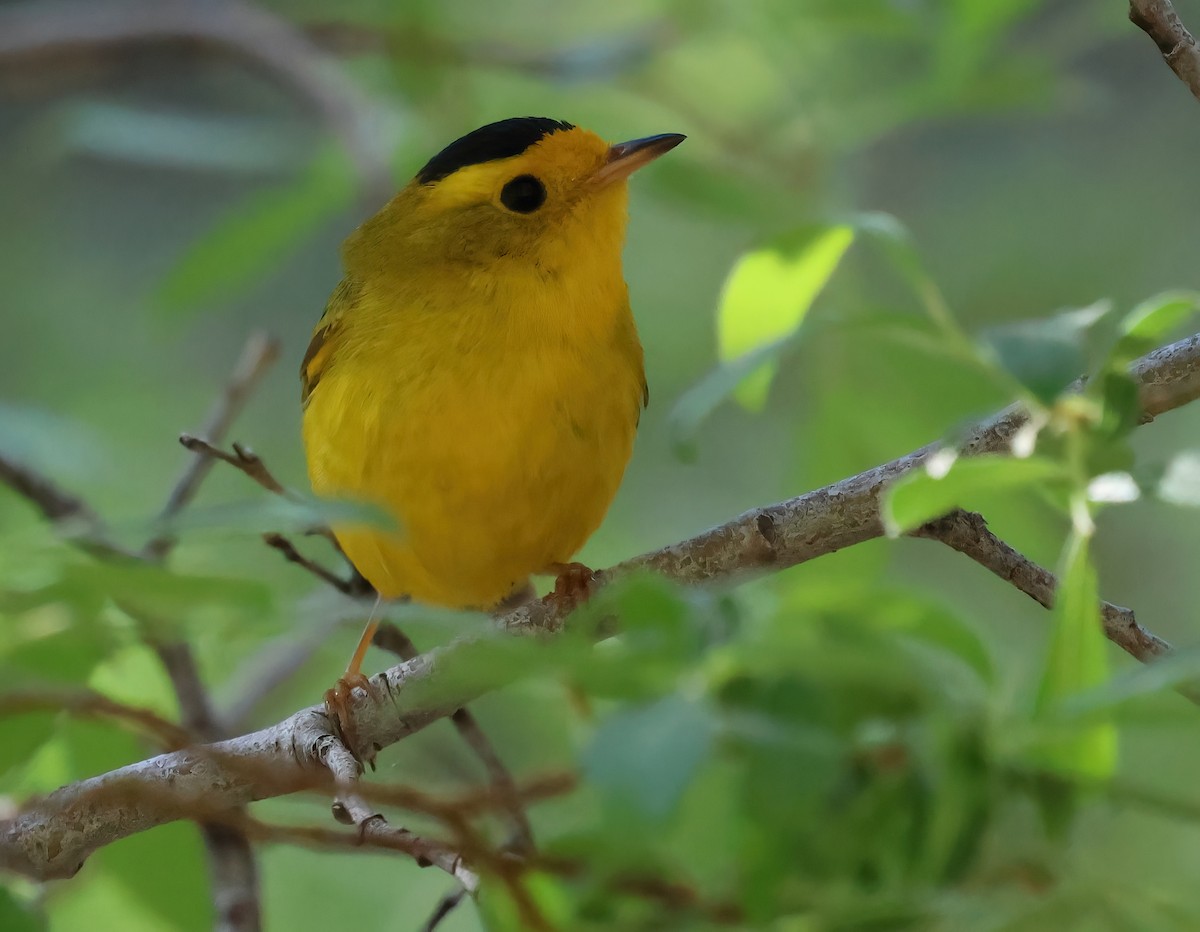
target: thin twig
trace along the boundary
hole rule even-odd
[[[512,775],[474,715],[465,706],[453,712],[451,719],[458,733],[483,764],[495,791],[506,800],[506,809],[512,822],[513,836],[511,846],[515,853],[529,855],[535,850],[533,832]],[[374,644],[406,660],[414,659],[420,653],[409,637],[395,624],[385,621],[380,623],[373,639]]]
[[[137,560],[139,555],[115,542],[109,537],[104,524],[91,507],[80,498],[63,490],[49,478],[5,456],[0,453],[0,484],[6,485],[32,503],[53,526],[75,545],[99,559]]]
[[[257,841],[295,844],[312,847],[351,851],[392,850],[408,855],[421,866],[435,866],[445,871],[457,880],[462,888],[473,893],[478,889],[479,877],[462,864],[462,860],[448,845],[435,840],[423,838],[405,830],[392,827],[379,816],[367,819],[367,827],[360,826],[358,831],[348,832],[321,826],[294,826],[268,823],[243,815],[230,822]]]
[[[1029,559],[992,533],[983,517],[976,513],[958,510],[916,529],[911,536],[938,541],[965,555],[1049,610],[1053,607],[1059,581],[1054,574]],[[1099,615],[1106,638],[1143,663],[1149,663],[1171,652],[1172,648],[1166,641],[1144,628],[1137,620],[1133,610],[1102,600],[1099,604]],[[1200,687],[1185,685],[1176,690],[1191,702],[1200,705]]]
[[[411,855],[421,866],[432,865],[447,872],[472,893],[478,889],[479,878],[465,863],[461,854],[446,845],[422,838],[404,829],[390,826],[384,816],[371,807],[358,791],[361,768],[358,759],[339,743],[326,746],[323,762],[335,780],[338,790],[334,805],[334,815],[339,821],[356,826],[362,839],[386,847],[393,847]]]
[[[916,529],[911,536],[936,540],[967,556],[1033,599],[1047,609],[1053,608],[1058,581],[1054,574],[1033,562],[999,538],[990,530],[984,517],[976,513],[957,510]],[[1148,663],[1170,652],[1172,648],[1167,642],[1146,630],[1137,622],[1133,610],[1101,600],[1099,613],[1107,638],[1141,662]]]
[[[108,719],[130,726],[154,739],[163,749],[172,750],[185,747],[192,743],[191,733],[148,709],[119,702],[88,688],[41,688],[27,689],[0,694],[0,716],[43,711],[63,711],[73,715]]]
[[[182,434],[179,439],[184,447],[203,456],[229,464],[267,491],[293,502],[301,502],[302,498],[282,485],[258,455],[239,443],[232,443],[230,451],[188,434]],[[352,566],[348,577],[343,579],[321,565],[304,557],[285,535],[274,532],[263,534],[264,542],[282,553],[286,559],[306,570],[344,594],[363,598],[376,594],[373,586]],[[328,525],[316,525],[305,533],[325,538],[344,557],[340,543]]]
[[[185,433],[179,436],[179,443],[190,451],[201,454],[201,459],[210,458],[230,464],[253,480],[269,492],[293,500],[297,498],[281,484],[267,468],[259,456],[248,448],[236,442],[232,444],[232,453],[224,450],[207,440]]]
[[[467,892],[463,886],[456,886],[441,898],[429,918],[421,927],[421,932],[433,932],[442,921],[460,904]]]
[[[259,381],[279,355],[280,344],[277,339],[263,333],[256,333],[248,340],[223,391],[206,419],[200,435],[211,440],[224,436]],[[191,458],[171,491],[165,504],[158,517],[158,524],[165,524],[177,515],[194,496],[213,465],[211,457],[197,454]],[[152,539],[143,550],[147,558],[153,560],[162,560],[174,544],[174,538],[167,533]]]
[[[1183,24],[1170,0],[1129,0],[1129,18],[1136,26],[1144,31],[1157,45],[1166,63],[1196,98],[1200,100],[1200,47],[1194,37]]]
[[[510,804],[508,794],[499,792],[492,784],[450,796],[434,795],[414,787],[400,784],[382,784],[359,782],[357,792],[365,800],[379,806],[393,806],[426,816],[454,827],[466,819],[501,811]],[[579,775],[569,771],[555,771],[525,781],[513,791],[522,805],[530,805],[549,799],[560,797],[574,791],[579,785]]]
[[[300,566],[307,571],[343,594],[352,597],[359,597],[367,594],[362,591],[358,582],[359,577],[353,576],[344,578],[300,553],[287,536],[274,532],[263,534],[263,539],[266,544],[281,553],[287,561]]]

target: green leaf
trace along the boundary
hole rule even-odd
[[[258,499],[206,507],[192,507],[166,522],[143,522],[118,529],[125,533],[162,534],[181,535],[197,531],[220,531],[256,534],[274,532],[302,534],[322,525],[361,524],[393,532],[399,531],[395,518],[374,505],[358,502],[297,496],[286,498],[270,494]]]
[[[701,763],[710,754],[715,734],[715,723],[707,706],[679,695],[670,695],[648,706],[623,710],[611,716],[602,723],[583,757],[582,766],[587,779],[617,801],[631,804],[649,818],[661,821],[671,812]]]
[[[886,494],[882,511],[884,523],[890,536],[898,536],[914,529],[963,505],[972,495],[1004,489],[1012,489],[1045,483],[1058,482],[1067,477],[1060,463],[1038,457],[1017,458],[995,454],[977,456],[956,458],[946,472],[931,472],[929,466],[940,462],[938,455],[926,463],[926,468],[913,471],[896,482]]]
[[[1101,422],[1093,433],[1098,440],[1118,441],[1127,436],[1140,422],[1142,407],[1138,385],[1123,366],[1118,370],[1111,369],[1092,380],[1088,386],[1089,393],[1098,391],[1102,405]]]
[[[981,342],[985,350],[1043,404],[1050,404],[1075,378],[1087,372],[1089,355],[1087,344],[1089,333],[1111,310],[1108,302],[1099,302],[1087,307],[1063,312],[1044,320],[1026,321],[994,328],[981,334]]]
[[[994,678],[990,654],[979,634],[948,608],[921,598],[917,594],[897,593],[886,600],[874,620],[883,627],[921,641],[950,655],[968,666],[986,683]]]
[[[4,636],[0,641],[0,681],[9,686],[22,686],[43,682],[78,684],[85,681],[95,667],[111,654],[118,644],[114,633],[98,615],[101,598],[93,593],[84,593],[70,583],[62,582],[38,592],[38,596],[47,598],[45,605],[15,618],[3,618]]]
[[[1115,675],[1098,687],[1064,703],[1064,710],[1074,715],[1090,715],[1098,712],[1110,712],[1124,704],[1149,696],[1156,695],[1180,688],[1186,688],[1200,695],[1200,649],[1192,648],[1177,650],[1148,664],[1139,665]]]
[[[0,928],[7,932],[37,932],[45,928],[45,923],[31,912],[24,908],[12,893],[0,885]]]
[[[348,205],[353,193],[353,175],[344,153],[331,147],[318,155],[299,178],[286,186],[253,195],[202,236],[167,275],[155,295],[155,304],[168,313],[194,312],[211,303],[227,299],[275,266],[325,219]]]
[[[507,883],[487,877],[476,900],[485,929],[489,932],[520,932],[530,928],[534,917],[526,915],[529,910],[537,914],[546,928],[569,928],[573,910],[571,897],[561,881],[552,875],[538,871],[526,871]],[[513,884],[519,884],[527,905],[525,909],[518,903],[512,888]]]
[[[763,373],[773,369],[779,356],[797,340],[794,335],[761,346],[712,370],[683,394],[675,404],[669,418],[669,430],[674,451],[680,459],[689,462],[694,460],[697,454],[695,439],[700,424],[724,401],[756,373]]]
[[[853,227],[847,224],[821,224],[796,231],[742,256],[735,264],[726,280],[718,306],[717,329],[719,359],[728,361],[788,336],[800,326],[816,298],[826,285],[856,237]],[[761,409],[774,372],[774,364],[766,360],[745,377],[733,392],[738,401],[751,410]]]
[[[658,576],[644,572],[620,580],[602,590],[572,617],[571,628],[576,635],[591,630],[601,630],[619,618],[619,636],[607,639],[599,649],[585,650],[565,659],[568,663],[563,675],[576,687],[595,697],[648,701],[674,688],[680,677],[702,660],[711,644],[728,636],[729,618],[717,616],[710,594],[687,590]]]
[[[1052,717],[1069,701],[1104,684],[1108,675],[1107,643],[1099,614],[1099,597],[1096,573],[1089,558],[1087,537],[1074,533],[1067,543],[1053,615],[1054,626],[1047,661],[1039,685],[1034,707],[1040,716]],[[1034,757],[1041,765],[1054,772],[1097,780],[1107,779],[1114,773],[1117,757],[1117,732],[1111,720],[1100,719],[1088,724],[1075,723],[1064,729],[1054,729],[1048,740],[1039,742]]]
[[[173,619],[186,616],[202,607],[217,604],[253,614],[264,614],[270,605],[270,589],[265,583],[228,577],[184,575],[153,564],[108,562],[73,565],[66,569],[65,578],[71,584],[106,595],[121,605],[129,607],[151,618]]]
[[[94,856],[108,876],[127,890],[130,897],[162,923],[162,928],[187,932],[213,928],[208,873],[197,826],[176,821],[153,832],[137,834],[116,845],[109,846]]]
[[[90,427],[50,412],[0,401],[0,448],[7,458],[52,475],[78,481],[94,480],[98,473],[102,475],[112,462],[111,451],[107,440]]]
[[[53,736],[58,716],[57,712],[40,711],[28,713],[0,713],[0,777],[5,776],[12,768],[23,766],[31,760],[38,748]],[[3,905],[0,901],[0,918],[4,915]],[[0,922],[0,929],[7,929],[6,925]],[[0,693],[0,702],[4,701]]]
[[[1194,313],[1200,303],[1200,294],[1193,292],[1167,292],[1152,297],[1140,303],[1122,319],[1120,328],[1121,334],[1118,350],[1121,354],[1130,357],[1137,356],[1155,346]]]
[[[883,212],[871,212],[857,215],[851,220],[857,232],[878,246],[892,267],[905,281],[920,301],[930,319],[943,324],[948,313],[938,288],[925,266],[908,230],[897,218]]]

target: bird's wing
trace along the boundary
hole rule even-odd
[[[347,278],[340,283],[329,299],[324,313],[316,326],[300,367],[301,393],[302,405],[306,405],[322,376],[332,361],[339,341],[340,329],[346,315],[357,303],[360,287],[353,279]]]

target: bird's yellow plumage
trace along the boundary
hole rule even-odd
[[[304,437],[312,486],[319,495],[379,504],[397,519],[396,534],[369,527],[337,527],[334,532],[350,560],[384,597],[404,596],[453,607],[491,608],[537,573],[570,560],[602,520],[625,470],[646,392],[642,352],[630,310],[620,259],[626,220],[626,177],[633,169],[676,144],[682,137],[656,137],[611,147],[594,134],[565,124],[528,118],[487,126],[449,146],[382,210],[349,238],[344,249],[346,277],[334,293],[303,362]]]

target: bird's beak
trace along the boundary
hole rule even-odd
[[[602,186],[627,178],[631,173],[674,148],[686,138],[684,134],[667,133],[615,144],[610,147],[606,162],[593,177],[595,184]]]

